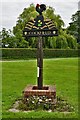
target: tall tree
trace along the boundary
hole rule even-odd
[[[26,38],[26,40],[24,39],[23,34],[23,30],[26,23],[30,20],[35,19],[38,14],[35,9],[35,8],[34,4],[31,4],[28,8],[24,8],[23,12],[20,14],[16,23],[16,26],[13,27],[13,33],[12,35],[12,31],[8,30],[8,32],[4,27],[0,34],[0,40],[2,37],[2,43],[3,47],[10,47],[31,48],[36,48],[37,46],[37,39],[35,39],[35,37],[30,38]],[[77,14],[72,16],[72,20],[76,22],[71,23],[73,24],[67,28],[67,33],[65,28],[65,30],[63,30],[64,23],[63,20],[62,20],[60,15],[56,15],[55,12],[55,10],[51,7],[47,7],[46,11],[43,12],[44,19],[49,18],[51,19],[58,29],[59,35],[58,37],[47,37],[43,38],[43,47],[46,48],[68,49],[73,48],[71,49],[76,49],[77,44],[76,39],[71,35],[75,35],[78,25],[76,27],[77,22],[76,21],[80,18],[75,17],[77,16]]]
[[[1,32],[0,33],[0,38],[2,41],[2,47],[14,47],[15,45],[16,40],[14,36],[13,35],[12,31],[9,29],[10,30],[6,30],[6,28],[3,28]]]
[[[72,22],[71,22],[69,27],[67,28],[67,32],[71,34],[72,35],[74,35],[77,40],[78,44],[80,41],[80,11],[78,11],[74,14],[73,14],[71,18]]]
[[[34,4],[31,4],[30,7],[26,8],[24,8],[23,12],[19,15],[17,23],[15,27],[13,27],[13,32],[17,39],[18,37],[19,41],[20,42],[24,40],[25,41],[22,34],[24,34],[22,32],[26,23],[30,20],[36,18],[36,17],[38,14],[35,9],[35,8]],[[59,15],[55,15],[54,13],[54,9],[51,7],[47,7],[47,10],[43,13],[44,17],[44,19],[48,18],[52,19],[52,20],[59,30],[60,30],[63,25],[64,27],[64,22],[63,21]],[[27,42],[29,46],[30,47],[36,47],[36,39],[34,38],[30,38],[26,39]],[[50,42],[50,38],[47,42],[48,42],[48,45],[45,41],[46,45],[44,46],[47,47],[45,46],[50,47],[49,43],[50,45],[51,43]],[[48,39],[47,37],[46,39]]]

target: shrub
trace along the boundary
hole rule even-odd
[[[37,49],[33,49],[23,48],[4,48],[0,49],[0,53],[2,49],[2,59],[33,59],[37,57]],[[64,49],[43,49],[43,54],[44,58],[57,58],[72,57],[78,57],[78,49],[66,49],[68,50]]]
[[[17,48],[12,48],[14,49],[9,48],[5,49],[6,48],[2,49],[2,58],[5,59],[25,59],[36,58],[36,49],[31,49]]]

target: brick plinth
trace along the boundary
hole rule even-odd
[[[32,95],[37,96],[46,96],[55,98],[56,96],[56,90],[55,86],[45,86],[41,89],[43,90],[39,90],[37,86],[34,86],[30,85],[32,86],[28,86],[24,89],[23,93],[24,97],[34,96]]]

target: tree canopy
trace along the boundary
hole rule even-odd
[[[67,32],[74,36],[77,40],[77,42],[80,42],[80,11],[77,11],[76,13],[72,15],[71,19],[72,21],[67,29]]]
[[[35,9],[35,8],[34,4],[31,4],[28,8],[24,8],[23,12],[20,14],[16,23],[16,26],[13,27],[13,31],[7,31],[4,27],[0,34],[0,36],[2,39],[2,47],[11,47],[16,48],[14,47],[23,48],[36,48],[37,46],[37,39],[34,37],[30,38],[26,38],[26,40],[23,36],[23,30],[26,23],[30,20],[35,19],[38,14]],[[58,37],[47,37],[43,38],[43,47],[46,48],[68,49],[75,49],[77,48],[77,44],[76,37],[75,38],[71,32],[72,28],[68,28],[66,29],[68,30],[64,29],[63,30],[64,22],[61,17],[60,15],[55,14],[55,12],[54,8],[50,7],[47,6],[46,12],[45,10],[43,13],[44,19],[49,18],[52,20],[58,29],[59,35]],[[73,17],[72,17],[72,18],[76,19]]]

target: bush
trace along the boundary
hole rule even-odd
[[[67,50],[65,49],[48,49],[44,50],[44,58],[59,58],[62,57],[60,58],[69,57],[78,57],[78,50],[72,49]]]
[[[3,48],[2,51],[2,59],[27,59],[36,58],[36,49],[32,49],[18,48],[12,48],[14,49],[10,48]]]
[[[33,49],[21,48],[2,48],[1,50],[0,48],[0,52],[2,49],[2,59],[33,59],[37,57],[37,49]],[[61,49],[43,49],[43,54],[44,58],[57,58],[72,57],[78,57],[78,50],[76,49],[67,49],[69,50]]]

